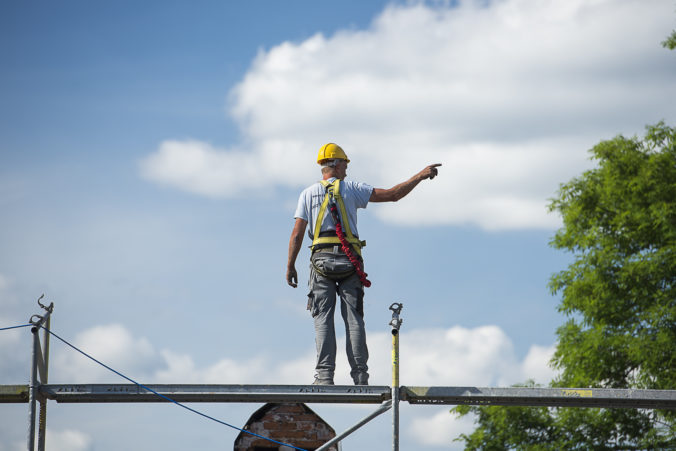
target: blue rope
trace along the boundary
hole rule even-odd
[[[301,451],[308,451],[304,449],[296,447],[292,445],[274,440],[240,428],[196,410],[159,393],[144,385],[137,382],[103,363],[79,349],[47,328],[40,326],[45,330],[58,339],[73,349],[119,376],[144,389],[164,399],[198,415],[231,428],[245,433],[274,443],[292,448]],[[20,328],[24,326],[16,326]]]
[[[19,328],[28,327],[33,326],[33,324],[26,324],[22,325],[12,326],[8,327],[0,328],[0,331],[2,331]]]

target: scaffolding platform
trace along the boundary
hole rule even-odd
[[[390,386],[347,386],[291,385],[191,385],[168,384],[170,385],[145,385],[145,387],[177,402],[220,402],[224,403],[243,402],[290,402],[379,404],[390,398]],[[140,386],[133,384],[73,384],[69,385],[42,385],[39,392],[49,399],[62,403],[103,403],[126,402],[168,402],[167,400]]]
[[[29,403],[29,385],[0,385],[0,403]]]
[[[45,451],[47,402],[51,400],[61,403],[193,403],[198,402],[221,403],[316,403],[381,404],[377,409],[352,427],[322,445],[317,451],[325,451],[385,411],[392,409],[392,439],[393,451],[399,451],[399,402],[404,401],[414,405],[484,405],[652,409],[676,409],[676,390],[650,390],[628,389],[513,387],[505,388],[426,386],[399,386],[399,331],[402,321],[399,315],[403,307],[402,303],[393,303],[389,308],[392,312],[392,382],[392,386],[312,385],[229,385],[207,384],[140,384],[96,360],[50,331],[50,320],[54,304],[47,306],[40,302],[44,294],[37,301],[45,313],[31,317],[33,341],[30,385],[0,385],[0,403],[29,403],[28,451],[35,450],[37,425],[37,447],[39,451]],[[126,384],[48,384],[49,340],[51,335],[132,383]],[[43,339],[40,340],[39,330],[43,330]],[[37,404],[40,408],[38,417]]]
[[[145,385],[149,389],[133,384],[47,384],[39,386],[38,393],[45,398],[60,403],[81,403],[170,402],[166,398],[179,402],[250,403],[285,402],[367,404],[380,404],[392,398],[391,386],[365,386],[271,385],[249,385],[173,384]],[[597,388],[538,388],[516,387],[503,388],[435,386],[431,387],[401,386],[400,399],[411,404],[444,405],[490,405],[623,408],[676,409],[676,391],[670,390],[609,389]],[[27,403],[29,399],[29,385],[0,385],[0,403]],[[166,397],[159,396],[152,391]]]
[[[519,387],[499,388],[465,387],[402,387],[401,399],[412,404],[488,405],[519,406],[580,407],[630,408],[667,409],[676,409],[676,391],[670,390],[611,389],[597,388],[543,388]]]

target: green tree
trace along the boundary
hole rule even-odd
[[[619,137],[598,143],[590,152],[599,165],[560,187],[558,196],[550,203],[550,209],[561,214],[564,224],[549,243],[555,248],[573,252],[574,260],[567,269],[551,276],[549,285],[553,293],[562,295],[559,310],[570,318],[557,330],[558,345],[551,363],[561,374],[551,385],[561,387],[587,387],[676,389],[676,129],[661,123],[648,127],[644,139]],[[467,449],[653,449],[676,448],[676,413],[672,411],[617,409],[486,407],[460,407],[452,411],[461,416],[472,412],[477,415],[477,428],[472,434],[460,436]]]
[[[662,42],[662,45],[666,48],[673,50],[676,48],[676,30],[674,30],[669,37],[667,37],[665,41]]]

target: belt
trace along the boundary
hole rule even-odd
[[[331,245],[333,246],[328,246],[319,248],[315,248],[312,254],[319,253],[330,253],[335,254],[346,255],[342,249],[341,245]],[[357,256],[358,260],[363,262],[363,260],[361,256]]]
[[[313,253],[319,253],[317,252],[328,253],[344,253],[342,249],[341,245],[329,245],[327,246],[315,248]]]

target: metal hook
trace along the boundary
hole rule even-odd
[[[41,316],[36,314],[30,317],[29,322],[30,324],[37,325],[45,318]],[[34,318],[37,318],[37,320],[34,320]]]
[[[54,306],[53,302],[48,306],[45,305],[40,302],[44,297],[45,296],[44,293],[38,298],[37,302],[41,308],[42,308],[48,312],[51,313],[53,310],[53,306]]]

